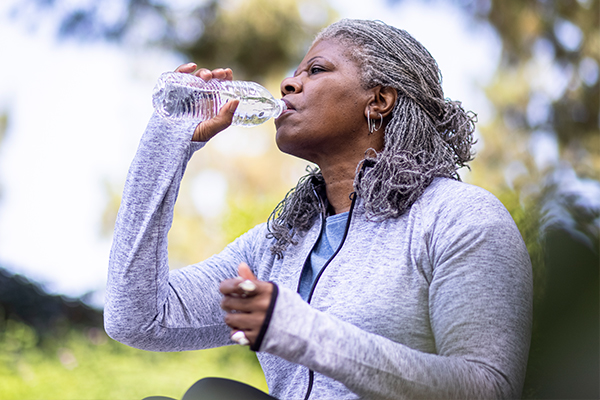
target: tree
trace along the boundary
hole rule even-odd
[[[524,396],[531,398],[598,398],[599,389],[598,255],[600,231],[600,185],[597,181],[600,170],[600,145],[599,124],[600,2],[581,0],[550,1],[536,0],[476,0],[464,7],[477,18],[487,20],[496,30],[502,41],[502,57],[494,79],[485,91],[495,109],[495,118],[481,130],[484,146],[473,166],[475,182],[495,192],[518,198],[520,203],[507,205],[512,214],[524,214],[526,218],[517,221],[526,240],[534,265],[535,284],[534,333]],[[523,228],[534,225],[540,227],[533,232]],[[557,148],[557,158],[552,158],[553,145]]]
[[[131,0],[118,0],[110,2],[85,2],[78,4],[64,0],[26,0],[15,4],[11,15],[26,22],[37,17],[32,15],[32,10],[42,18],[48,18],[53,14],[58,16],[57,36],[60,40],[69,39],[88,41],[108,40],[128,45],[157,46],[181,53],[209,68],[228,66],[234,68],[239,79],[259,79],[284,73],[286,69],[298,62],[317,31],[331,20],[333,13],[323,0],[255,0],[226,2],[215,0],[206,0],[178,6],[169,1]]]

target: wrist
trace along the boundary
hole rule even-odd
[[[253,351],[259,351],[266,333],[269,327],[279,292],[278,286],[273,282],[269,282],[272,286],[271,298],[269,306],[266,312],[265,318],[262,325],[258,335],[256,339],[250,348]]]

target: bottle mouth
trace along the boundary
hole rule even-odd
[[[274,118],[278,118],[284,111],[288,109],[287,105],[284,101],[280,99],[276,99],[276,102],[278,107],[277,111],[273,117]]]

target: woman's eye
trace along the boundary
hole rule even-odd
[[[319,66],[312,66],[310,69],[310,73],[312,74],[321,72],[325,71],[325,69]]]

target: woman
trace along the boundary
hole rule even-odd
[[[443,98],[439,68],[427,50],[407,33],[379,22],[344,20],[329,26],[318,36],[293,76],[282,81],[281,91],[288,108],[276,121],[278,146],[283,152],[314,162],[319,168],[306,176],[275,210],[268,223],[255,227],[212,258],[189,267],[169,272],[167,261],[167,234],[179,185],[187,162],[209,139],[230,124],[237,102],[225,104],[218,116],[195,127],[169,124],[153,115],[129,173],[117,223],[111,256],[105,317],[107,332],[115,339],[138,348],[162,351],[179,351],[227,345],[233,339],[257,352],[272,396],[281,399],[519,398],[524,378],[530,337],[532,287],[530,259],[516,226],[502,204],[486,191],[460,182],[456,170],[470,161],[474,118],[457,103]],[[192,64],[179,67],[178,71],[206,78],[232,79],[231,70],[197,70]]]

